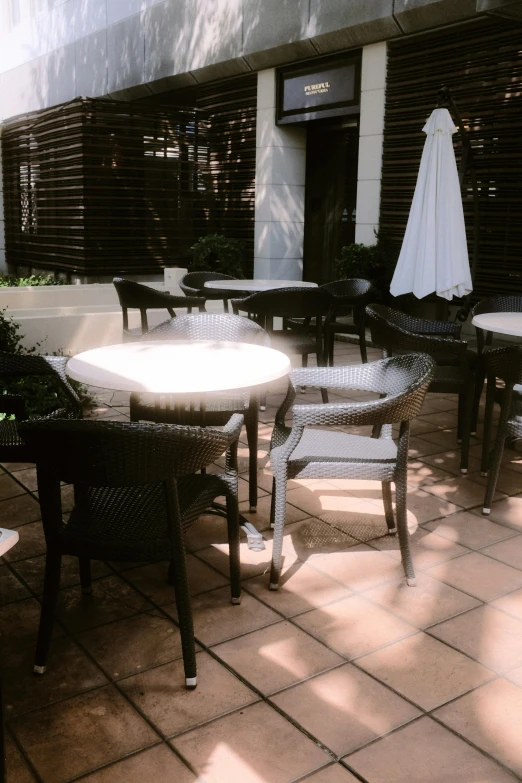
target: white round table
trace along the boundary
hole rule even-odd
[[[223,290],[253,293],[290,287],[297,288],[316,288],[318,284],[311,282],[288,280],[244,279],[246,280],[236,279],[234,280],[214,280],[205,282],[204,287],[215,290]]]
[[[160,394],[197,394],[253,388],[281,378],[289,373],[291,366],[289,358],[283,353],[267,347],[240,343],[220,341],[163,341],[138,342],[106,346],[81,353],[70,359],[67,365],[67,374],[73,379],[91,386],[130,392],[144,392]]]
[[[483,330],[506,335],[522,337],[522,313],[508,312],[501,312],[497,313],[487,313],[475,316],[472,320],[473,325]]]

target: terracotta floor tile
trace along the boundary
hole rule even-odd
[[[179,630],[167,617],[156,615],[140,614],[81,633],[78,637],[81,643],[110,677],[116,680],[181,657],[181,643]]]
[[[307,512],[307,515],[317,517],[326,515],[330,512],[336,512],[349,514],[353,511],[357,511],[361,501],[347,490],[336,488],[325,481],[321,483],[287,490],[287,502]]]
[[[482,550],[483,553],[515,568],[522,569],[522,535],[517,536],[506,541],[502,541],[487,547]]]
[[[8,474],[2,473],[0,476],[0,502],[18,496],[24,495],[25,491],[24,486],[22,486],[10,476]],[[21,477],[19,481],[23,481]]]
[[[167,745],[162,744],[136,754],[114,764],[104,768],[82,779],[86,783],[145,783],[149,781],[153,783],[198,783],[197,778],[179,759]]]
[[[148,564],[137,569],[126,571],[125,576],[132,584],[157,604],[164,605],[174,600],[174,587],[168,584],[167,576],[168,568],[168,562]],[[192,554],[187,554],[186,560],[190,594],[193,596],[205,591],[210,590],[227,584],[228,580],[226,576],[217,572]]]
[[[248,593],[242,592],[241,605],[231,605],[230,590],[227,586],[219,589],[204,593],[194,598],[191,603],[196,637],[205,645],[210,646],[280,621],[280,616]],[[164,608],[172,617],[177,617],[175,604],[170,604]],[[269,592],[268,587],[265,583],[265,589]]]
[[[182,660],[173,661],[124,680],[120,681],[119,685],[127,695],[159,730],[167,736],[173,736],[257,700],[258,696],[210,655],[203,651],[196,653],[198,682],[197,688],[191,691],[186,689]]]
[[[43,592],[45,565],[45,554],[40,556],[28,558],[22,561],[18,561],[12,564],[13,568],[17,573],[29,586],[37,595],[41,595]],[[76,557],[68,556],[64,556],[62,560],[60,584],[61,588],[69,587],[80,583],[78,560]],[[91,567],[93,580],[108,575],[110,572],[106,565],[100,561],[92,561]]]
[[[281,577],[278,591],[269,591],[266,575],[254,577],[244,582],[244,588],[256,595],[259,599],[287,617],[293,616],[339,599],[348,595],[352,591],[305,564],[297,563]]]
[[[273,702],[323,744],[338,756],[346,754],[418,716],[420,711],[351,664],[347,664],[298,685],[272,697]]]
[[[496,485],[496,490],[500,493],[507,495],[515,495],[522,492],[522,476],[520,472],[508,469],[505,465],[502,465]],[[469,473],[468,479],[482,486],[484,493],[488,482],[488,477],[481,476],[480,469],[477,469],[477,472]]]
[[[10,603],[30,596],[30,594],[14,573],[6,566],[0,566],[0,605]]]
[[[522,666],[506,673],[505,678],[513,682],[518,686],[522,687]]]
[[[444,562],[470,551],[458,544],[419,527],[415,532],[410,535],[410,545],[415,569],[422,569],[427,568],[437,563]],[[387,536],[371,542],[373,547],[385,552],[396,560],[401,561],[401,556],[398,536]]]
[[[498,598],[491,602],[491,606],[499,609],[521,620],[522,620],[522,589],[517,590]]]
[[[226,642],[213,648],[214,653],[255,687],[265,694],[272,693],[332,667],[342,662],[341,658],[322,644],[288,622],[284,621]]]
[[[215,544],[227,544],[228,540],[227,527],[226,519],[215,515],[202,515],[189,529],[185,536],[185,546],[187,552],[195,552],[206,548]]]
[[[26,524],[40,519],[40,507],[38,502],[31,496],[27,494],[22,494],[0,502],[0,524],[5,527],[11,528]]]
[[[173,744],[195,768],[205,783],[286,783],[293,780],[328,763],[331,759],[313,742],[266,704],[255,704],[188,733],[174,740]]]
[[[425,489],[409,489],[407,495],[407,502],[408,524],[411,525],[416,524],[421,525],[429,521],[454,513],[459,510],[459,507],[443,498],[440,498],[428,493]]]
[[[501,524],[518,531],[522,533],[522,495],[510,497],[492,503],[490,516],[489,514],[487,518],[494,522]],[[473,512],[482,516],[482,509],[480,508]]]
[[[22,525],[16,529],[19,535],[19,540],[16,546],[11,549],[4,555],[3,559],[8,562],[14,562],[27,558],[36,557],[45,554],[46,550],[45,537],[44,538],[42,523],[39,521]]]
[[[484,495],[484,488],[472,480],[467,476],[455,477],[425,487],[425,491],[447,501],[454,503],[462,508],[470,508],[483,505]],[[495,500],[502,499],[502,493],[497,491],[494,496]]]
[[[431,628],[429,633],[457,648],[496,672],[503,672],[522,664],[522,621],[510,616],[490,606],[480,606],[471,611],[448,620]]]
[[[10,783],[36,783],[36,779],[10,735],[6,731],[5,736],[5,750],[6,780]]]
[[[22,470],[34,467],[34,463],[24,462],[3,462],[0,466],[7,471],[13,473]]]
[[[34,467],[29,468],[17,471],[16,479],[28,489],[32,491],[37,490],[37,483],[36,468]],[[0,477],[0,487],[4,486],[3,485],[1,479],[4,477]],[[20,494],[23,488],[19,490],[21,491],[11,494]],[[0,497],[3,491],[0,488]]]
[[[451,478],[451,474],[445,470],[442,470],[419,460],[410,460],[408,464],[408,471],[407,482],[410,487],[418,487],[437,482]]]
[[[342,765],[337,763],[323,769],[307,778],[308,783],[358,783],[359,779],[353,775]]]
[[[441,451],[441,446],[428,441],[422,437],[411,436],[409,444],[409,457],[415,459],[424,458],[424,456],[437,453]]]
[[[510,538],[515,535],[514,531],[490,521],[488,517],[479,516],[468,511],[462,511],[445,518],[426,523],[424,527],[437,533],[438,535],[472,549],[478,549],[505,539]]]
[[[2,656],[7,656],[11,650],[20,651],[28,647],[34,651],[40,616],[40,606],[36,600],[31,598],[16,602],[0,607],[0,636],[2,651]],[[55,628],[57,635],[61,633],[59,627]]]
[[[41,777],[48,783],[60,783],[88,771],[152,744],[158,740],[158,736],[112,686],[105,687],[64,701],[13,720],[11,724],[16,736]]]
[[[372,783],[450,783],[514,783],[513,776],[491,760],[430,718],[424,717],[402,728],[398,731],[351,755],[346,760],[354,770]]]
[[[250,513],[248,501],[239,504],[240,513],[260,531],[270,529],[270,517],[271,495],[265,495],[259,498],[256,513]],[[306,518],[311,515],[295,506],[288,501],[286,509],[286,524],[288,525]]]
[[[422,462],[435,468],[441,470],[446,471],[451,474],[462,475],[460,466],[461,462],[461,450],[456,448],[437,453],[424,455],[420,458]],[[471,473],[480,470],[480,460],[475,457],[470,456],[468,462],[468,472]]]
[[[488,601],[516,589],[522,585],[522,572],[477,552],[473,552],[466,555],[428,569],[427,573],[483,601]]]
[[[424,709],[430,710],[494,677],[493,672],[424,633],[419,633],[368,655],[358,660],[358,665]]]
[[[57,615],[64,624],[76,632],[99,626],[112,621],[153,609],[151,604],[122,580],[115,576],[110,576],[92,582],[92,595],[83,595],[79,587],[68,588],[59,592]]]
[[[360,591],[368,589],[378,584],[390,581],[399,578],[405,578],[402,564],[395,561],[386,554],[364,544],[359,544],[343,552],[333,553],[313,559],[313,567],[339,581],[353,590]]]
[[[457,432],[456,427],[422,433],[421,437],[427,441],[440,447],[439,451],[446,449],[451,450],[460,448],[460,444],[457,444]]]
[[[439,710],[435,714],[440,720],[512,770],[522,777],[522,747],[520,740],[522,725],[522,689],[513,683],[500,678],[481,687]]]
[[[49,653],[47,670],[44,676],[35,677],[33,673],[34,655],[34,647],[28,647],[23,650],[14,650],[2,655],[2,679],[5,714],[8,719],[84,692],[105,684],[106,678],[82,650],[68,637],[60,637],[53,640]]]
[[[354,658],[415,632],[413,626],[360,596],[354,595],[299,616],[294,620],[298,625],[344,656]]]
[[[479,605],[479,601],[419,571],[416,576],[418,584],[414,587],[409,587],[404,579],[378,586],[368,591],[364,595],[419,628],[427,627]]]
[[[419,417],[420,421],[433,425],[438,429],[445,429],[457,427],[457,413],[453,410],[447,410],[445,411],[439,411],[434,413],[428,414],[421,413]]]

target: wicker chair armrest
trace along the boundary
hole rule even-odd
[[[230,444],[238,440],[244,421],[244,415],[236,413],[231,416],[231,417],[227,423],[223,428],[222,432],[227,435],[229,440],[229,444]]]
[[[429,335],[436,336],[452,335],[456,339],[460,338],[461,328],[461,324],[419,318],[412,316],[408,316],[408,326],[405,328],[414,333],[429,336]]]

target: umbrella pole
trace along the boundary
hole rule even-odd
[[[471,279],[474,286],[478,262],[479,234],[479,204],[476,166],[472,147],[460,113],[457,108],[450,91],[446,86],[442,86],[438,94],[438,108],[448,108],[455,118],[463,148],[459,172],[459,182],[462,187],[466,172],[469,167],[471,172],[473,199],[474,224],[471,265]],[[465,303],[456,314],[455,320],[463,322],[467,320],[471,307],[471,293],[465,299]]]

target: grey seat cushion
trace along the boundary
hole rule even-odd
[[[397,446],[391,438],[373,438],[336,431],[305,428],[300,441],[289,459],[289,463],[323,462],[366,463],[395,463],[397,456]],[[271,450],[270,459],[272,470],[276,471],[279,458],[282,452],[283,446],[279,446]]]

